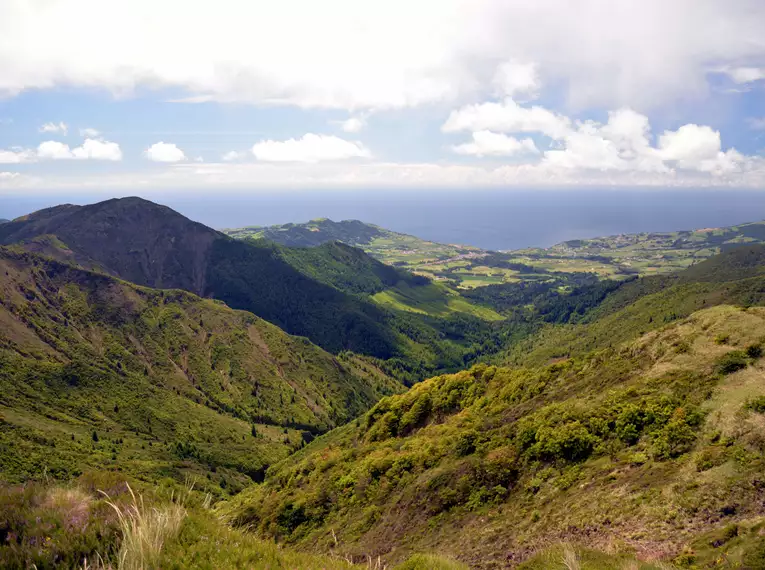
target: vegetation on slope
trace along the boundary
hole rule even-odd
[[[269,470],[265,483],[242,493],[228,511],[236,522],[256,528],[261,534],[313,548],[350,552],[375,550],[395,561],[412,549],[438,548],[480,568],[521,560],[552,540],[582,540],[595,547],[617,542],[643,556],[657,554],[680,562],[719,554],[726,541],[703,551],[692,546],[696,534],[733,524],[754,529],[763,516],[760,476],[764,464],[759,403],[765,399],[761,343],[765,334],[765,310],[721,306],[699,312],[631,342],[542,367],[498,368],[481,365],[457,374],[432,378],[402,395],[385,398],[356,423],[339,428]]]
[[[532,326],[527,326],[528,336],[513,344],[505,343],[511,348],[505,356],[498,359],[507,362],[541,364],[554,359],[615,345],[656,329],[701,309],[727,303],[742,306],[765,304],[765,287],[762,282],[765,271],[765,245],[756,245],[738,248],[700,263],[684,271],[670,275],[645,277],[620,283],[605,281],[595,285],[578,288],[564,296],[548,295],[534,298],[532,309],[517,313],[508,325],[536,320]]]
[[[143,286],[179,288],[220,300],[233,308],[250,311],[290,333],[305,336],[323,348],[337,354],[346,350],[381,359],[386,370],[405,382],[414,382],[442,370],[455,370],[471,360],[491,331],[485,315],[499,318],[488,309],[453,300],[447,292],[437,291],[447,309],[445,317],[429,315],[422,319],[418,310],[394,311],[371,299],[369,295],[389,287],[428,287],[426,280],[377,262],[359,250],[333,243],[315,250],[289,250],[261,240],[236,240],[189,220],[167,208],[136,198],[125,198],[82,207],[62,206],[38,212],[4,225],[0,230],[0,242],[114,275]]]
[[[6,481],[21,481],[46,472],[60,479],[75,475],[89,466],[118,468],[153,481],[168,476],[180,479],[191,472],[207,479],[211,492],[234,491],[250,481],[261,477],[265,467],[318,434],[350,419],[369,408],[381,396],[401,389],[370,363],[350,355],[337,359],[302,338],[288,336],[276,327],[252,315],[182,291],[145,289],[99,274],[26,253],[16,253],[0,248],[0,471]]]

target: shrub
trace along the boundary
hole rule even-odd
[[[536,443],[531,450],[532,455],[549,460],[561,460],[578,461],[588,458],[599,438],[590,433],[585,426],[578,421],[574,421],[567,424],[556,426],[543,426],[536,432]]]
[[[668,459],[676,457],[690,450],[696,439],[696,432],[688,420],[688,416],[683,408],[678,408],[673,415],[669,422],[660,430],[655,434],[652,448],[654,456],[659,459]]]
[[[457,456],[460,457],[466,456],[471,454],[476,450],[475,442],[478,434],[472,430],[460,434],[456,439],[454,451]]]
[[[733,373],[746,367],[748,363],[747,356],[745,352],[737,350],[733,350],[718,358],[715,364],[715,368],[716,372],[722,375],[725,375]]]
[[[727,345],[730,339],[730,335],[729,334],[721,333],[722,334],[718,334],[714,339],[714,342],[719,345]]]
[[[748,401],[745,407],[748,409],[758,413],[765,413],[765,396],[760,396],[752,400]]]
[[[745,351],[748,357],[753,359],[757,359],[762,357],[763,352],[762,345],[758,343],[754,344],[748,345]]]

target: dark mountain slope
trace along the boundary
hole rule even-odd
[[[62,206],[40,211],[0,227],[0,243],[7,244],[34,240],[44,235],[53,235],[76,255],[122,278],[141,285],[162,288],[179,288],[204,296],[220,299],[235,308],[251,311],[291,333],[306,336],[324,348],[336,352],[346,349],[387,359],[400,352],[396,336],[385,325],[387,314],[373,303],[355,298],[311,278],[292,267],[271,247],[234,240],[210,228],[191,221],[170,209],[138,198],[114,199],[89,206]]]
[[[258,476],[261,469],[302,443],[302,432],[320,433],[363,412],[384,394],[401,388],[367,363],[351,358],[339,360],[302,338],[288,336],[276,327],[252,315],[182,291],[149,289],[48,259],[0,248],[0,471],[8,481],[48,472],[63,477],[81,472],[85,466],[119,467],[142,477],[181,476],[185,472],[219,472],[214,481],[234,485]]]

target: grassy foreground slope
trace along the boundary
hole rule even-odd
[[[359,564],[339,557],[298,552],[226,526],[211,512],[209,498],[191,487],[147,486],[127,481],[121,474],[94,472],[84,475],[66,485],[31,483],[21,486],[0,486],[0,567],[9,570],[70,570],[235,570],[340,570],[349,569],[383,570],[384,566],[376,559],[366,558]],[[395,570],[466,570],[463,566],[441,557],[425,555],[415,557]]]
[[[23,252],[0,248],[0,473],[5,481],[21,481],[46,474],[65,479],[92,467],[118,469],[149,480],[198,474],[213,493],[229,492],[261,477],[266,466],[301,446],[308,439],[358,415],[384,395],[401,389],[398,384],[358,357],[335,358],[303,338],[293,337],[255,316],[179,290],[153,290]]]
[[[260,533],[313,549],[380,553],[392,560],[403,559],[408,551],[433,549],[453,555],[477,568],[494,568],[520,561],[551,542],[566,540],[602,547],[619,544],[640,554],[682,561],[680,557],[717,556],[734,536],[729,524],[749,540],[745,549],[761,545],[758,530],[765,515],[762,474],[765,463],[762,433],[765,393],[762,342],[765,335],[765,309],[721,306],[707,309],[621,345],[541,367],[499,368],[480,365],[461,373],[433,378],[398,396],[383,399],[359,421],[337,429],[268,471],[266,481],[235,498],[229,512],[235,522],[256,528]],[[716,547],[694,548],[693,542],[701,533],[723,533]]]

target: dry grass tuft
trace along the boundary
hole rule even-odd
[[[126,509],[121,509],[104,493],[107,498],[107,503],[114,509],[117,514],[122,532],[122,540],[117,560],[117,570],[146,570],[157,567],[162,549],[166,541],[178,535],[183,521],[187,514],[186,510],[180,503],[174,503],[158,508],[154,507],[146,508],[142,495],[136,496],[132,489],[127,485],[132,498],[132,503],[128,505]]]
[[[567,570],[581,570],[581,566],[580,562],[579,557],[573,548],[569,545],[565,545],[563,551],[563,564]]]

